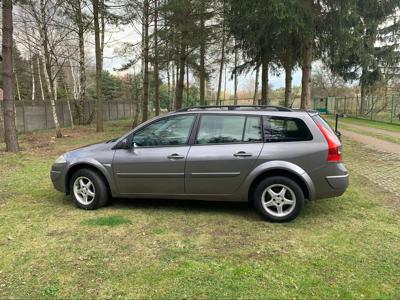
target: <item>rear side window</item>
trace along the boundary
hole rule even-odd
[[[264,137],[266,142],[285,142],[304,141],[308,141],[313,139],[312,134],[303,120],[297,118],[274,116],[265,116],[263,119],[264,133]]]
[[[256,116],[216,115],[202,115],[196,141],[197,144],[223,144],[230,143],[253,142],[262,142],[261,125],[261,118]]]

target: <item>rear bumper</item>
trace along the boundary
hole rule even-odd
[[[319,199],[324,198],[329,198],[338,197],[344,194],[347,189],[349,185],[349,174],[345,174],[343,175],[339,175],[325,176],[325,180],[324,183],[319,186],[320,187],[319,194],[317,198]]]
[[[342,191],[344,192],[348,187],[349,185],[349,174],[344,174],[346,175],[328,176],[326,176],[326,179],[331,188],[335,190]]]

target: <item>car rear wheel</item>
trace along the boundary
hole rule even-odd
[[[74,173],[70,181],[70,190],[72,198],[76,206],[82,209],[91,210],[97,209],[106,205],[109,197],[109,193],[106,184],[101,176],[96,172],[92,170],[88,169],[80,169]]]
[[[302,209],[304,204],[304,195],[298,184],[293,180],[289,178],[281,176],[274,176],[265,179],[258,183],[258,184],[255,188],[253,195],[253,202],[260,215],[266,220],[274,222],[287,222],[296,218]]]

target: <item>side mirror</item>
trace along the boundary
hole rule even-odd
[[[131,147],[131,138],[127,137],[125,138],[118,143],[115,147],[115,149],[122,149],[129,150]]]

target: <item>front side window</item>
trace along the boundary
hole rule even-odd
[[[306,124],[300,119],[296,118],[273,116],[265,116],[263,120],[265,141],[268,142],[283,142],[304,141],[308,141],[313,139],[312,135]]]
[[[252,117],[229,115],[205,115],[201,117],[196,143],[199,144],[219,144],[263,141],[262,140],[261,131],[261,122],[259,117]]]
[[[183,145],[187,144],[188,140],[195,117],[194,115],[184,115],[180,116],[175,116],[167,118],[162,119],[151,124],[147,126],[138,132],[134,134],[133,141],[134,147],[145,147],[168,146],[176,146]]]

